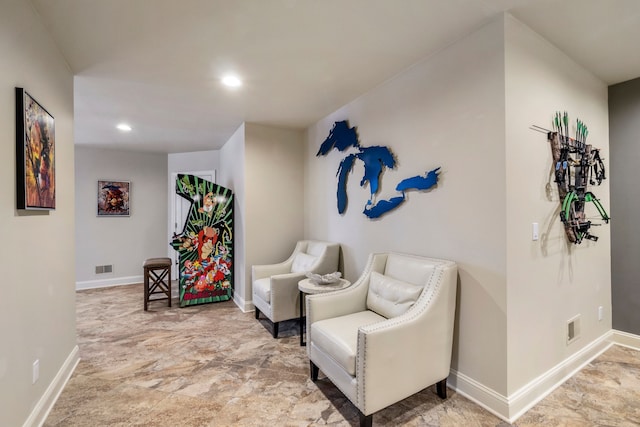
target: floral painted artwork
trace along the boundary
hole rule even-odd
[[[126,181],[116,181],[98,180],[97,212],[98,216],[111,216],[126,217],[130,216],[130,182]]]
[[[178,174],[176,182],[176,193],[192,203],[181,234],[173,236],[171,245],[179,254],[179,299],[181,307],[198,304],[230,300],[233,296],[233,194],[230,190],[194,175]]]

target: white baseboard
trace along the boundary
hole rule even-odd
[[[611,330],[611,341],[616,344],[634,349],[640,351],[640,336],[633,334],[621,331],[615,330]]]
[[[571,356],[536,378],[509,396],[505,396],[459,372],[452,370],[448,380],[448,385],[458,393],[486,409],[506,422],[513,423],[528,410],[549,394],[585,366],[605,351],[613,344],[611,330],[598,338],[581,350]],[[640,336],[636,343],[640,346]]]
[[[582,349],[533,380],[510,395],[508,399],[509,407],[509,422],[513,423],[528,410],[547,396],[592,361],[613,345],[610,339],[611,333],[609,331],[593,341]]]
[[[245,313],[253,311],[255,307],[254,306],[252,302],[253,301],[247,301],[245,300],[236,293],[234,293],[233,302]]]
[[[71,352],[52,381],[49,385],[29,416],[22,427],[42,426],[61,393],[66,385],[80,360],[79,355],[79,347],[76,345]]]
[[[508,421],[509,405],[507,397],[467,376],[451,368],[450,375],[447,380],[447,385],[461,395],[477,404],[503,420]]]
[[[143,283],[144,279],[143,275],[137,276],[118,277],[107,279],[84,281],[76,282],[76,290],[81,290],[97,288],[116,286],[121,285],[126,285],[139,283]]]

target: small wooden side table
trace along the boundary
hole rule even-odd
[[[298,283],[298,287],[300,295],[299,310],[300,346],[306,346],[306,343],[304,339],[304,316],[303,312],[305,295],[310,294],[316,294],[329,292],[343,289],[351,285],[351,282],[345,279],[339,279],[336,282],[328,284],[318,284],[310,279],[303,279]]]

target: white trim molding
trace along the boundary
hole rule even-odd
[[[99,288],[115,286],[124,285],[143,283],[144,278],[142,274],[138,276],[118,277],[114,278],[97,280],[92,280],[86,281],[76,282],[76,290],[81,290]]]
[[[614,344],[612,338],[613,332],[609,331],[601,336],[579,351],[536,378],[509,396],[505,396],[463,374],[452,369],[448,381],[448,385],[460,394],[507,422],[513,423],[527,411]],[[636,345],[640,346],[640,337],[636,337]]]
[[[509,405],[507,397],[469,377],[451,368],[450,375],[447,380],[447,385],[461,395],[477,404],[503,420],[508,421]]]
[[[70,378],[80,360],[79,353],[79,348],[76,344],[56,375],[45,391],[43,395],[39,400],[22,427],[42,426],[50,412]]]
[[[634,349],[640,351],[640,336],[626,332],[615,330],[611,330],[611,342],[616,344]]]
[[[526,412],[582,369],[592,361],[603,353],[613,345],[610,340],[610,332],[607,332],[583,348],[549,370],[536,378],[509,396],[508,400],[509,404],[509,415],[508,422],[513,423]]]
[[[251,300],[249,301],[244,300],[238,293],[234,293],[233,301],[243,313],[252,312],[255,308]]]

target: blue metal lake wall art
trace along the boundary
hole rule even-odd
[[[340,163],[337,173],[338,180],[337,187],[337,207],[340,214],[345,212],[348,200],[347,191],[347,182],[348,176],[353,169],[356,160],[362,161],[364,165],[364,174],[360,182],[362,188],[369,184],[370,195],[363,212],[367,217],[372,219],[377,218],[399,207],[406,199],[406,192],[412,190],[422,191],[431,189],[437,184],[440,167],[428,171],[424,175],[419,175],[400,180],[395,189],[401,194],[386,200],[380,200],[376,202],[375,198],[379,191],[380,178],[386,168],[392,169],[396,168],[396,160],[394,155],[387,146],[361,146],[358,137],[356,127],[349,127],[348,121],[335,122],[328,136],[321,145],[316,156],[325,156],[333,149],[343,152],[350,148],[354,149],[355,153],[348,154]]]

